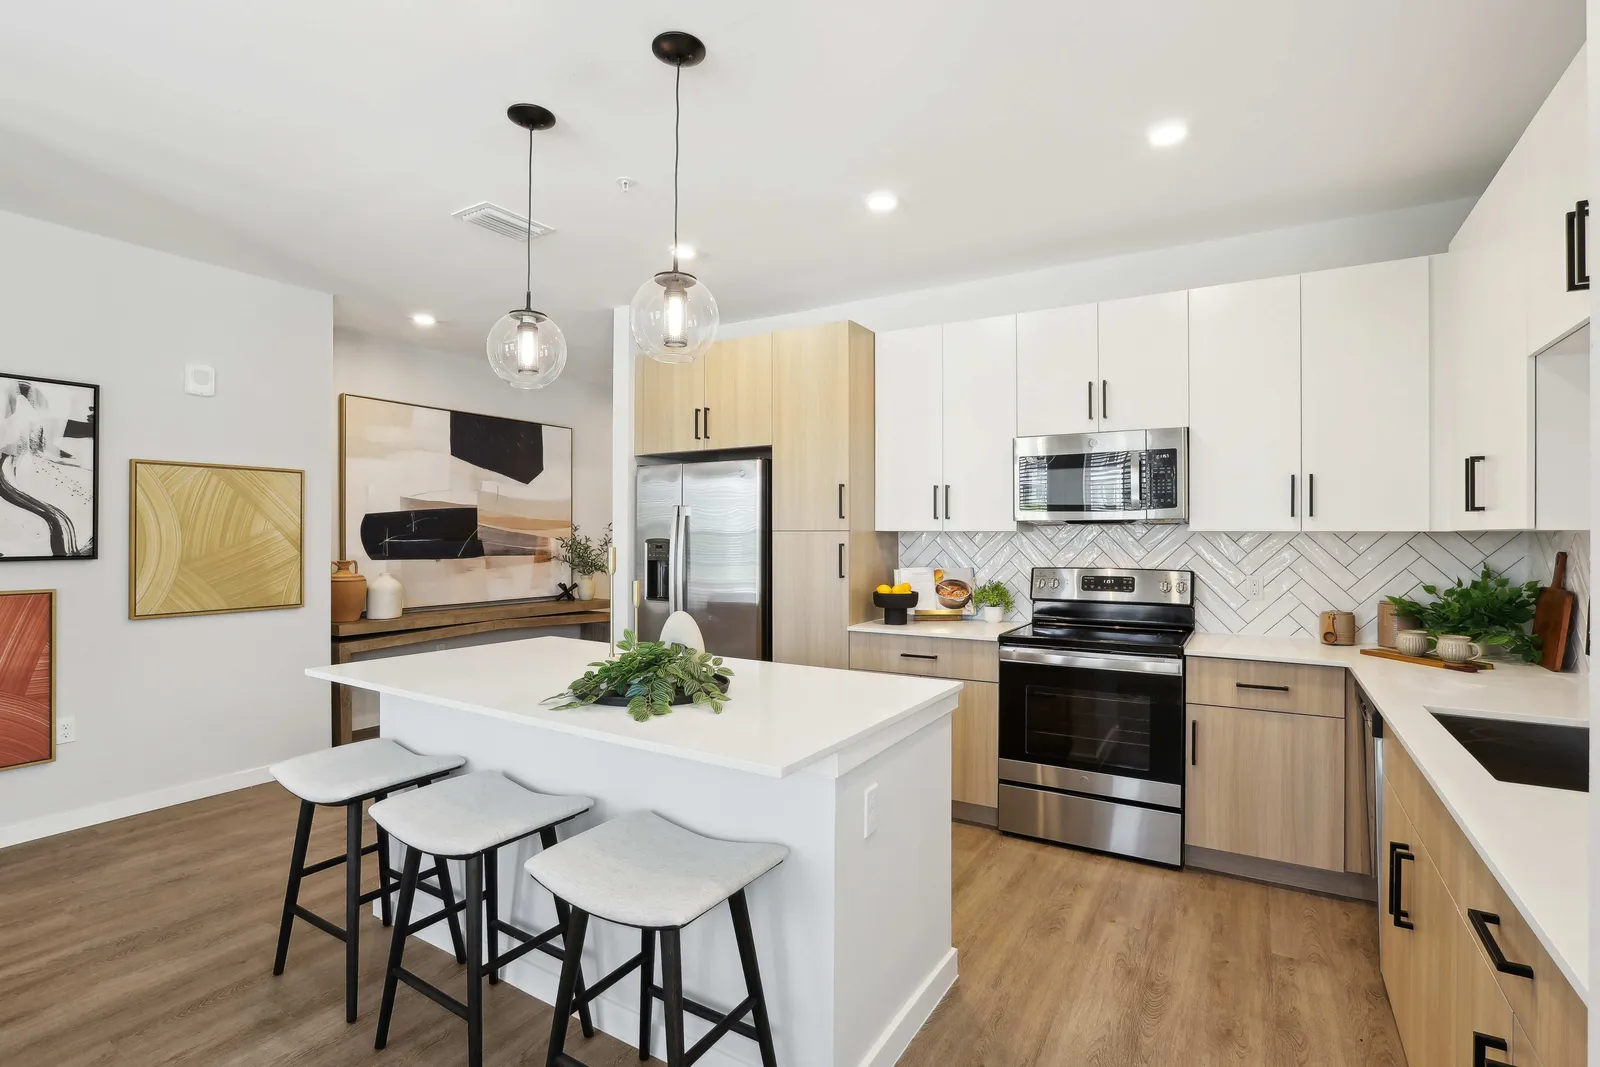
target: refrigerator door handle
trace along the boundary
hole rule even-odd
[[[690,507],[679,505],[675,510],[672,550],[674,554],[671,567],[671,578],[673,593],[669,603],[670,611],[686,611],[686,588],[688,568],[688,550],[689,522],[691,511]]]

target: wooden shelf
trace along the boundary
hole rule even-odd
[[[508,602],[476,606],[429,608],[408,610],[396,619],[372,620],[364,618],[354,622],[331,624],[331,633],[335,639],[463,625],[485,622],[591,612],[608,612],[609,600],[590,600],[548,600]]]

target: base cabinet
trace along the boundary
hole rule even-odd
[[[965,681],[953,719],[952,766],[952,798],[954,802],[992,809],[998,806],[998,684],[990,682]]]
[[[772,537],[772,571],[773,603],[782,607],[773,612],[773,659],[778,662],[842,669],[848,668],[848,628],[850,624],[849,534],[841,532],[773,532]]]

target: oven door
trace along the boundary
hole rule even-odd
[[[1174,809],[1182,808],[1184,691],[1183,659],[1069,652],[1004,646],[1000,651],[999,716],[1000,779],[1005,782],[1114,798]]]

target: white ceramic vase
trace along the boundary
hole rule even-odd
[[[401,583],[391,574],[385,572],[368,580],[366,615],[369,620],[377,620],[399,618],[403,611],[403,591]]]
[[[986,605],[981,609],[983,621],[990,623],[999,623],[1004,621],[1004,608],[999,605]]]
[[[593,574],[581,574],[576,576],[576,595],[578,600],[593,600],[595,593],[595,582]]]

